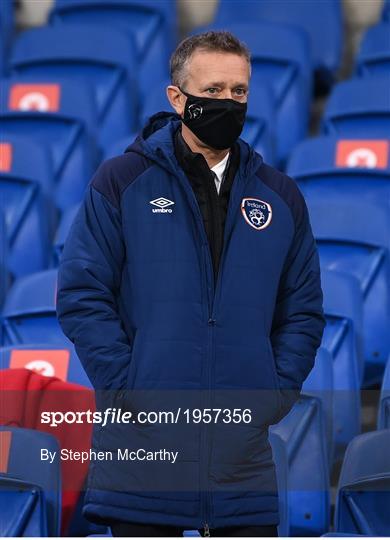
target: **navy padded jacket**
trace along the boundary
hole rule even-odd
[[[224,246],[215,287],[210,251],[199,206],[187,177],[178,165],[174,152],[173,136],[181,121],[176,114],[159,113],[153,116],[126,153],[103,162],[88,185],[83,202],[68,234],[58,272],[57,314],[64,333],[70,338],[96,391],[98,411],[111,407],[127,411],[175,411],[176,422],[118,423],[94,426],[93,448],[109,458],[91,463],[84,512],[90,520],[108,523],[116,520],[177,525],[190,528],[275,524],[279,522],[276,477],[268,435],[268,426],[279,421],[291,409],[311,368],[323,335],[324,320],[318,255],[304,199],[292,178],[266,164],[248,144],[239,138],[240,163],[233,182],[224,231]],[[177,461],[124,459],[125,450],[178,451]],[[192,421],[191,410],[213,410],[213,421]],[[245,408],[250,411],[250,421],[240,415]]]

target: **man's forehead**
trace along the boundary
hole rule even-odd
[[[249,66],[245,57],[237,54],[214,51],[195,51],[190,60],[188,66],[188,74],[200,81],[214,84],[224,82],[243,84],[247,83],[249,76]]]

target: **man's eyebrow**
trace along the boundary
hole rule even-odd
[[[226,85],[225,83],[221,81],[220,82],[214,81],[216,82],[205,83],[207,84],[201,85],[205,88],[217,86],[219,87],[223,87]],[[232,86],[233,88],[240,87],[248,88],[248,84],[241,82],[235,82]]]

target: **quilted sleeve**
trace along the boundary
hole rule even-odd
[[[317,349],[321,343],[324,328],[326,324],[323,311],[323,295],[321,285],[319,258],[309,219],[307,207],[302,194],[298,192],[300,210],[297,214],[294,237],[287,255],[280,280],[271,334],[271,341],[275,358],[283,404],[281,418],[287,414],[299,396],[302,385],[313,367]]]
[[[125,251],[122,233],[120,211],[100,192],[94,188],[95,180],[108,181],[109,169],[104,162],[99,168],[87,187],[84,199],[76,216],[66,240],[59,267],[56,305],[58,320],[66,336],[74,343],[76,351],[85,370],[95,389],[120,389],[125,386],[127,369],[131,358],[131,344],[124,330],[118,313],[117,302]]]

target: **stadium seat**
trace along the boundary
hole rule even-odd
[[[382,14],[382,19],[385,21],[389,21],[390,23],[390,0],[384,0],[384,2]]]
[[[291,536],[317,536],[327,531],[329,527],[330,512],[328,459],[326,441],[326,430],[321,401],[317,398],[301,394],[300,398],[287,415],[278,424],[271,426],[270,432],[278,435],[285,442],[288,459],[288,499],[290,530]]]
[[[54,228],[55,218],[54,206],[51,197],[53,185],[50,158],[44,147],[31,141],[7,135],[2,121],[0,149],[0,189],[1,209],[5,225],[3,241],[8,245],[8,257],[7,266],[12,276],[16,277],[47,268],[48,260],[48,251],[50,244],[50,235]]]
[[[0,3],[0,76],[6,75],[8,70],[8,57],[10,48],[14,34],[15,29],[14,14],[14,0],[2,0]]]
[[[368,29],[361,43],[357,58],[356,74],[363,77],[374,76],[378,75],[390,77],[390,20],[389,22],[376,25]]]
[[[313,229],[318,245],[322,268],[340,271],[354,276],[358,279],[363,298],[363,319],[365,354],[365,369],[364,384],[368,385],[379,381],[390,349],[390,337],[388,332],[390,317],[390,236],[388,232],[390,228],[389,196],[390,192],[389,140],[344,140],[333,137],[320,137],[303,142],[294,150],[287,168],[288,173],[297,180],[308,204]]]
[[[317,352],[314,366],[309,375],[303,384],[302,391],[305,395],[312,395],[320,400],[324,417],[324,422],[326,429],[326,436],[328,455],[328,462],[330,467],[332,465],[333,457],[334,433],[333,434],[334,380],[334,368],[332,355],[327,349],[320,347]]]
[[[34,179],[39,184],[45,208],[44,214],[49,225],[50,238],[53,237],[57,221],[57,212],[54,204],[55,182],[52,161],[52,157],[49,149],[45,146],[36,142],[27,136],[15,135],[8,136],[2,135],[2,139],[0,143],[0,176],[7,182],[6,176],[11,176],[17,178],[29,178]]]
[[[327,316],[339,317],[351,320],[353,324],[353,332],[355,337],[356,353],[353,358],[345,359],[347,363],[335,374],[336,378],[348,372],[350,381],[357,381],[350,388],[360,387],[363,381],[364,369],[364,340],[363,317],[363,297],[358,280],[355,276],[335,270],[322,269],[321,274],[321,282],[324,295],[324,309]]]
[[[155,87],[157,81],[165,78],[168,74],[169,58],[176,43],[176,4],[174,0],[57,0],[50,19],[53,24],[96,24],[109,25],[124,32],[134,40],[139,64],[139,75],[138,79],[141,103],[151,89]]]
[[[3,304],[5,297],[7,291],[9,286],[10,280],[9,265],[8,261],[9,253],[8,237],[6,229],[5,221],[5,217],[3,212],[0,208],[0,250],[1,254],[0,263],[0,309]]]
[[[17,279],[10,289],[5,301],[3,312],[3,342],[4,346],[35,343],[55,343],[68,346],[70,342],[64,335],[57,320],[55,308],[56,294],[57,270],[52,269],[36,273]]]
[[[290,24],[307,33],[310,39],[310,49],[311,57],[310,61],[317,72],[319,83],[327,88],[332,82],[341,62],[341,57],[343,42],[342,9],[339,0],[329,0],[318,2],[303,2],[299,0],[261,0],[256,2],[249,0],[220,0],[214,23],[220,25],[226,25],[232,22],[251,21],[258,23],[265,21]]]
[[[46,511],[43,492],[40,486],[31,484],[11,477],[5,477],[0,474],[0,533],[2,537],[43,537],[48,535],[47,530],[47,522]],[[0,431],[0,445],[2,442],[2,434]]]
[[[333,460],[338,461],[342,456],[345,449],[346,445],[352,437],[360,432],[360,398],[358,390],[352,386],[357,381],[353,376],[352,366],[357,365],[356,352],[356,340],[352,321],[344,318],[326,315],[326,328],[325,326],[322,342],[322,347],[326,348],[332,355],[333,361],[334,394],[333,405],[333,421],[334,445]]]
[[[92,91],[87,84],[56,78],[43,80],[39,77],[28,76],[0,81],[0,119],[2,127],[2,138],[29,135],[34,141],[50,150],[54,177],[54,197],[56,206],[61,210],[81,200],[87,183],[97,163],[96,149],[94,140],[96,113]]]
[[[25,31],[16,40],[10,62],[11,72],[19,77],[26,76],[53,78],[57,77],[70,78],[74,84],[81,81],[90,83],[95,93],[97,109],[99,143],[103,147],[112,141],[113,133],[117,137],[125,136],[136,127],[137,94],[135,81],[137,76],[135,52],[130,37],[110,28],[93,25],[61,25],[53,27],[45,27]]]
[[[131,135],[117,140],[113,143],[106,147],[104,155],[104,159],[109,159],[117,156],[124,153],[126,148],[133,142],[138,135],[136,132]]]
[[[390,429],[390,356],[389,356],[383,378],[380,399],[379,407],[378,412],[378,429]]]
[[[53,436],[39,431],[5,426],[0,426],[0,452],[1,456],[0,489],[1,509],[0,530],[1,536],[59,536],[61,501],[61,489],[59,447],[57,441]],[[53,463],[41,459],[41,452],[42,448],[56,453]],[[28,459],[25,458],[28,449]]]
[[[345,138],[360,138],[365,140],[371,138],[388,138],[390,127],[390,102],[388,93],[390,81],[390,77],[378,77],[372,78],[357,78],[341,82],[335,85],[326,105],[322,122],[322,130],[324,134],[335,135]]]
[[[0,369],[26,368],[36,372],[42,375],[57,377],[66,382],[70,382],[91,388],[93,388],[84,370],[72,344],[60,345],[53,343],[30,343],[32,344],[14,345],[7,347],[0,348]]]
[[[250,100],[255,101],[262,99],[263,89],[257,97],[257,88],[269,87],[274,98],[276,143],[277,141],[276,158],[278,163],[283,166],[293,146],[307,135],[312,89],[312,82],[310,68],[310,60],[308,55],[307,36],[298,29],[287,26],[270,23],[231,23],[227,28],[244,41],[250,49],[252,60],[252,71],[250,87]],[[203,29],[223,29],[226,27],[214,25]]]
[[[285,537],[289,536],[290,526],[289,519],[288,496],[289,489],[288,478],[288,458],[286,444],[277,433],[269,433],[269,440],[272,450],[273,459],[275,463],[278,490],[279,504],[279,514],[278,537]]]
[[[350,440],[361,432],[360,406],[361,408],[360,389],[363,378],[364,361],[362,336],[363,306],[362,296],[357,279],[353,276],[332,270],[322,270],[321,279],[324,296],[324,310],[326,315],[327,323],[323,336],[322,345],[327,347],[334,355],[333,370],[334,393],[333,408],[335,446],[334,459],[339,460],[343,455],[346,447]]]
[[[70,229],[72,223],[74,219],[79,208],[79,205],[74,205],[65,211],[62,216],[60,223],[55,236],[53,250],[53,262],[55,266],[58,266],[60,258],[66,238]]]
[[[387,536],[390,530],[390,454],[388,450],[390,445],[390,429],[365,433],[356,437],[349,445],[346,452],[340,475],[335,518],[335,525],[338,532],[367,535],[372,537],[379,536]]]

